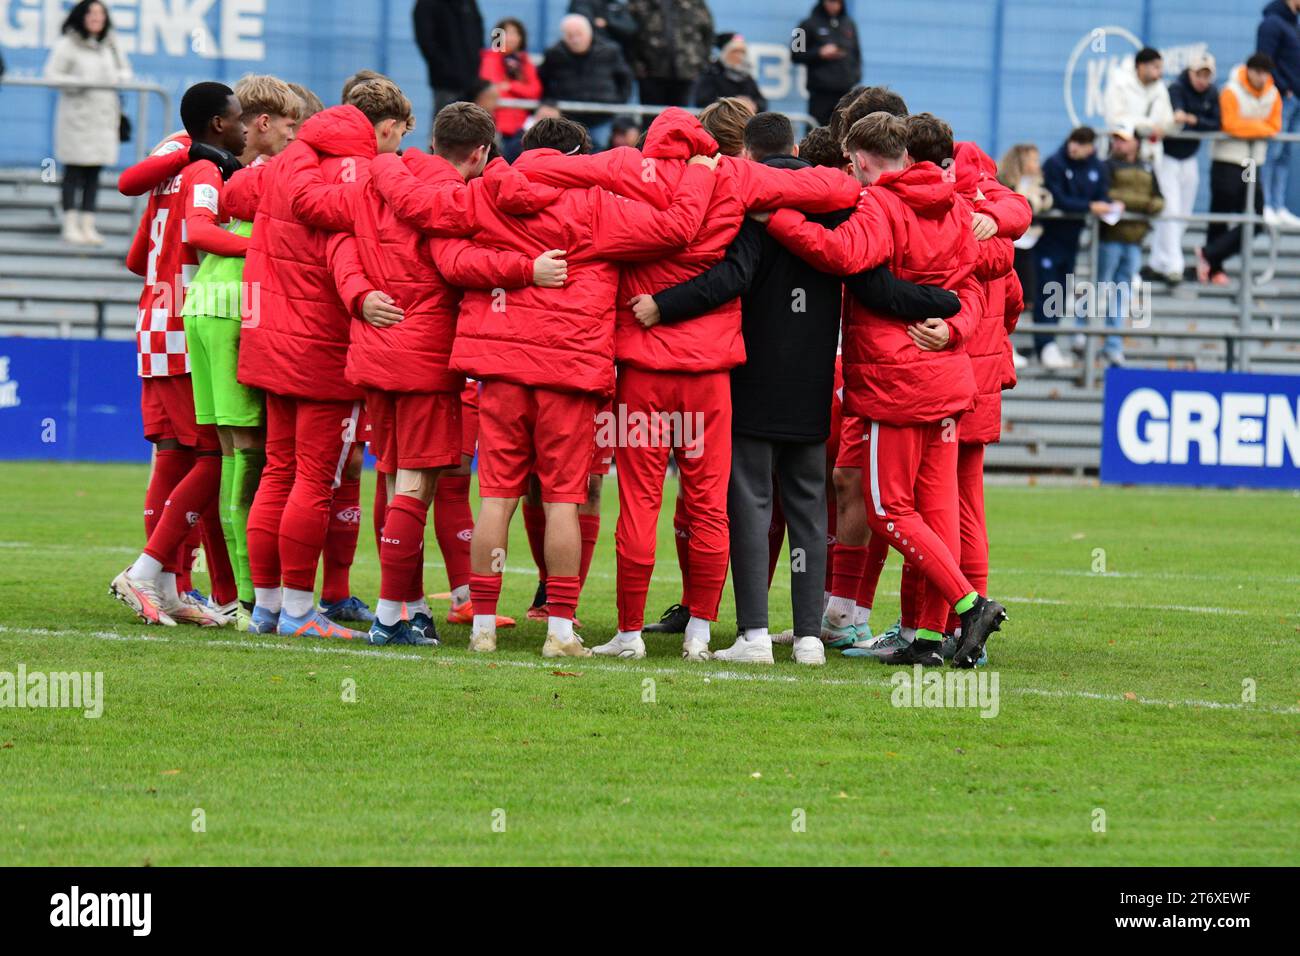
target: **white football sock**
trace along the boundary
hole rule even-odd
[[[282,606],[283,612],[291,618],[301,618],[311,613],[314,608],[314,596],[312,591],[304,591],[287,588],[283,588]]]
[[[701,641],[707,644],[710,639],[710,621],[692,616],[688,621],[685,631],[685,639]]]
[[[743,631],[742,639],[748,642],[759,642],[770,643],[770,636],[767,628],[748,628]]]
[[[163,564],[150,555],[142,553],[133,564],[128,573],[129,577],[137,581],[156,581],[163,570]]]
[[[255,588],[255,605],[273,613],[277,613],[281,610],[282,602],[282,591],[280,587],[272,588]]]
[[[380,599],[377,603],[375,614],[378,620],[383,626],[392,626],[398,623],[402,618],[402,602]]]
[[[548,617],[548,633],[555,636],[562,641],[568,642],[574,639],[573,624],[572,620],[554,616]]]
[[[454,607],[458,607],[463,605],[470,600],[470,589],[468,585],[464,585],[454,588],[451,592],[451,602]]]
[[[496,634],[496,615],[492,614],[476,614],[473,617],[472,631]]]
[[[916,628],[906,627],[900,627],[900,637],[909,644],[916,639]]]
[[[618,631],[615,636],[614,640],[621,643],[632,643],[641,639],[642,635],[641,629],[633,631]]]
[[[421,597],[418,601],[412,602],[406,602],[406,609],[409,616],[413,617],[415,614],[422,613],[432,617],[432,613],[426,598]]]
[[[854,600],[850,598],[832,595],[826,608],[825,617],[830,624],[837,627],[847,626],[851,623],[856,605]]]
[[[180,597],[177,589],[176,574],[167,572],[163,572],[158,575],[155,583],[161,598],[168,605],[179,603]]]
[[[868,624],[871,613],[871,608],[859,605],[855,607],[853,622],[855,626]]]
[[[823,614],[824,616],[832,596],[829,591],[824,591],[823,600]]]

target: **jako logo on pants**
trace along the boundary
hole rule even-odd
[[[50,925],[56,927],[130,927],[136,937],[149,936],[151,929],[151,893],[81,893],[78,886],[73,885],[69,893],[58,893],[51,897]]]

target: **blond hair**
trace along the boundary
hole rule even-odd
[[[744,149],[744,131],[748,122],[755,114],[750,102],[740,97],[723,97],[710,104],[701,111],[698,118],[702,126],[718,143],[721,153],[728,156],[739,156]]]
[[[384,121],[390,119],[405,123],[408,131],[414,128],[415,122],[412,105],[396,84],[386,78],[378,78],[356,84],[349,92],[344,102],[359,109],[374,126]]]
[[[302,100],[287,83],[273,76],[249,74],[241,78],[234,86],[234,92],[240,103],[244,120],[264,114],[289,117],[297,121],[302,119]]]
[[[323,103],[312,90],[300,84],[291,82],[287,84],[301,100],[303,105],[301,116],[301,121],[305,121],[326,108]]]
[[[388,77],[375,71],[367,69],[361,69],[349,77],[344,83],[340,95],[340,103],[346,103],[349,95],[356,86],[362,83],[378,79],[389,81]]]

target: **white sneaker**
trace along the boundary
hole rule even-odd
[[[1023,369],[1028,363],[1028,361],[1018,350],[1012,349],[1013,363],[1013,367],[1017,370]]]
[[[1071,343],[1071,347],[1074,352],[1078,353],[1082,353],[1086,351],[1087,343],[1087,337],[1081,333],[1076,333],[1072,336]]]
[[[1043,367],[1050,370],[1061,370],[1073,368],[1073,361],[1064,355],[1057,344],[1053,341],[1048,343],[1043,349],[1040,355],[1040,361]]]
[[[1266,206],[1263,211],[1263,218],[1266,225],[1273,227],[1277,227],[1281,225],[1279,211],[1275,208]]]
[[[794,632],[792,628],[781,632],[779,634],[771,636],[771,642],[775,645],[792,645],[794,642]]]
[[[204,603],[200,603],[187,594],[174,603],[164,601],[162,608],[163,612],[176,622],[202,627],[224,627],[231,623],[230,619],[214,611]]]
[[[1278,225],[1288,229],[1300,229],[1300,217],[1297,216],[1287,208],[1278,208],[1276,211]]]
[[[469,643],[469,650],[478,653],[491,653],[497,651],[497,636],[495,631],[477,630],[472,631]]]
[[[819,637],[810,637],[798,638],[794,643],[793,658],[796,663],[814,666],[824,665],[826,661],[825,646]]]
[[[575,634],[569,639],[564,639],[554,633],[548,633],[542,649],[542,657],[547,658],[572,657],[588,657],[592,655],[592,651],[584,647],[581,638]]]
[[[771,640],[761,638],[747,639],[742,636],[738,638],[730,648],[719,649],[712,654],[713,659],[731,662],[760,663],[774,664]]]
[[[701,640],[688,638],[684,639],[682,654],[683,659],[690,661],[707,661],[711,658],[708,642]]]
[[[607,643],[593,647],[592,651],[595,655],[636,660],[643,659],[647,653],[643,639],[639,636],[630,638],[624,635],[617,635]]]

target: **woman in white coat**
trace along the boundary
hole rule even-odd
[[[64,240],[76,244],[103,244],[94,222],[100,168],[117,164],[120,145],[121,105],[119,92],[111,89],[84,88],[60,90],[55,123],[55,159],[64,169],[62,204]],[[130,79],[131,69],[116,40],[107,8],[101,0],[81,0],[69,13],[44,69],[46,78],[98,84],[113,84]]]

